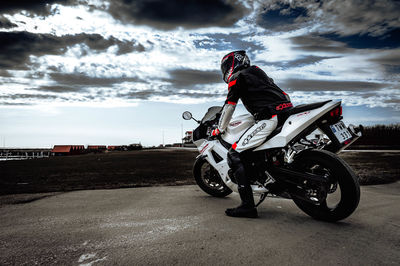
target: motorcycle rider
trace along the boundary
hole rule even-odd
[[[241,155],[244,151],[253,149],[264,143],[266,139],[277,126],[278,122],[278,116],[284,113],[293,106],[288,95],[278,87],[266,73],[258,67],[250,65],[250,61],[244,50],[234,51],[224,56],[221,61],[221,70],[223,75],[223,79],[228,85],[228,94],[219,120],[218,127],[212,131],[212,135],[216,136],[224,133],[231,119],[238,101],[241,99],[245,107],[254,117],[256,123],[245,132],[238,141],[233,144],[228,153],[228,163],[232,171],[238,185],[238,191],[242,202],[240,206],[228,209],[224,212],[229,216],[254,218],[259,217],[255,206],[252,189],[248,178],[246,177],[245,168],[241,160]]]

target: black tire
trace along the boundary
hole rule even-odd
[[[232,190],[228,187],[225,184],[222,180],[217,170],[213,168],[205,158],[200,157],[196,161],[194,165],[193,171],[194,177],[198,186],[205,192],[212,196],[217,197],[224,197],[232,193]]]
[[[316,219],[331,222],[335,222],[346,218],[352,214],[358,206],[360,198],[360,187],[356,176],[348,164],[335,154],[324,150],[310,150],[300,153],[293,163],[298,170],[313,172],[316,168],[319,171],[324,171],[328,173],[332,181],[330,186],[330,190],[325,201],[319,205],[316,205],[295,197],[293,199],[296,205],[307,214]],[[339,189],[340,193],[338,201],[333,207],[328,206],[328,198],[331,194],[336,193]]]

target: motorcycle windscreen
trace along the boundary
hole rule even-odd
[[[219,106],[212,106],[214,107],[210,107],[202,119],[201,122],[202,123],[216,119],[218,114],[220,113],[223,107]]]

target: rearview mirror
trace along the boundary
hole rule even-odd
[[[192,115],[189,111],[185,111],[182,115],[183,119],[188,120],[192,119]]]

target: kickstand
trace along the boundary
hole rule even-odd
[[[265,199],[268,193],[265,193],[261,194],[259,201],[255,206],[256,207],[258,207]]]

